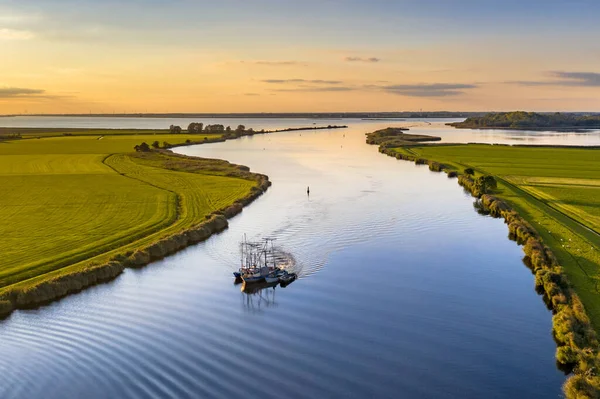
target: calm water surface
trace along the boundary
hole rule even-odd
[[[440,136],[444,142],[468,142],[514,144],[530,144],[591,145],[600,145],[600,130],[591,130],[584,133],[546,132],[533,131],[457,129],[446,126],[448,122],[460,121],[463,119],[408,119],[370,120],[347,118],[342,119],[272,118],[152,118],[70,117],[48,117],[19,116],[15,117],[0,117],[0,127],[24,127],[91,128],[165,129],[172,124],[186,128],[190,122],[203,122],[207,124],[221,124],[235,127],[240,124],[259,130],[262,129],[271,130],[294,127],[337,125],[348,125],[352,128],[366,132],[390,126],[397,126],[408,127],[414,134],[426,134]]]
[[[507,229],[501,220],[480,216],[473,210],[472,199],[445,175],[379,154],[376,147],[364,145],[364,131],[390,123],[369,121],[352,124],[350,129],[261,135],[228,142],[177,149],[185,154],[228,159],[269,175],[274,184],[269,191],[231,221],[229,229],[207,241],[140,270],[128,270],[112,283],[101,285],[36,310],[18,311],[0,324],[0,398],[248,397],[253,398],[397,397],[408,398],[558,398],[564,377],[555,367],[550,314],[533,288],[533,277],[521,261],[523,251],[507,238]],[[233,285],[231,273],[238,264],[238,242],[244,233],[251,239],[275,236],[277,244],[292,255],[301,278],[285,288],[268,289],[249,296]],[[448,131],[423,122],[419,130]],[[277,121],[285,127],[290,121]]]

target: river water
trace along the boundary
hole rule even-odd
[[[555,367],[550,313],[534,290],[532,275],[522,262],[522,250],[508,238],[503,221],[476,214],[472,199],[444,174],[379,154],[376,147],[364,144],[364,133],[392,123],[381,121],[342,121],[314,121],[317,124],[349,124],[349,129],[292,132],[252,136],[233,141],[176,149],[185,154],[226,159],[270,176],[274,186],[230,222],[229,230],[141,270],[128,270],[116,280],[34,310],[17,311],[0,324],[0,398],[107,398],[186,397],[313,398],[337,397],[468,398],[560,398],[564,375]],[[245,233],[249,239],[271,238],[292,257],[300,278],[289,286],[245,294],[233,282],[232,273],[239,261],[238,243]],[[451,130],[436,121],[420,121],[413,131],[443,134],[446,141],[475,141],[476,132]],[[595,144],[598,133],[579,136],[547,134],[529,140]],[[311,125],[313,121],[271,120],[267,126],[254,121],[229,120],[227,124],[266,128]],[[84,118],[103,127],[129,127],[127,122]],[[506,141],[515,133],[484,133],[489,141]],[[162,127],[155,118],[142,127]],[[76,117],[72,124],[86,122]],[[414,122],[393,123],[405,126]]]

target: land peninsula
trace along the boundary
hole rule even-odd
[[[50,129],[0,128],[0,181],[4,190],[0,200],[0,233],[4,239],[0,245],[3,255],[0,265],[0,316],[7,315],[15,309],[35,306],[80,290],[88,286],[115,278],[127,267],[140,267],[202,240],[227,227],[227,218],[235,215],[266,190],[270,184],[267,176],[250,172],[248,168],[220,160],[184,156],[168,151],[173,146],[224,141],[269,131],[256,132],[241,125],[236,128],[198,123],[192,123],[185,130],[178,126],[160,130],[136,129]],[[341,126],[312,126],[285,130],[341,128]]]
[[[528,130],[565,131],[592,129],[600,129],[600,115],[594,114],[552,113],[538,113],[530,112],[517,111],[513,112],[490,113],[483,116],[475,116],[469,117],[463,122],[448,123],[447,125],[458,128],[481,129],[505,129]]]
[[[563,388],[567,398],[600,398],[600,360],[598,336],[600,326],[600,148],[569,148],[468,144],[427,144],[440,138],[412,136],[399,129],[385,129],[367,135],[367,143],[379,144],[379,151],[395,158],[428,165],[432,171],[445,171],[449,177],[458,177],[458,182],[477,199],[475,204],[480,212],[503,218],[508,226],[509,236],[523,246],[525,261],[535,275],[535,287],[553,313],[553,335],[557,344],[556,358],[561,367],[572,372]]]

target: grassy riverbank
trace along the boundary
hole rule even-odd
[[[600,149],[480,145],[456,145],[452,144],[430,145],[408,143],[400,146],[380,146],[380,151],[400,159],[429,164],[431,170],[446,171],[449,176],[458,176],[460,184],[477,196],[482,194],[474,185],[478,177],[490,175],[497,181],[497,188],[482,196],[478,204],[494,216],[503,217],[509,226],[510,236],[524,246],[525,260],[535,274],[536,289],[543,293],[548,305],[553,311],[553,333],[558,345],[557,361],[573,369],[575,373],[565,384],[566,397],[598,397],[600,393],[600,380],[596,374],[600,366],[597,335],[600,330],[600,218]],[[472,174],[464,172],[472,168]]]
[[[535,227],[546,243],[552,248],[577,292],[581,298],[596,330],[600,331],[600,149],[584,149],[519,147],[492,145],[457,145],[453,146],[429,146],[400,148],[395,151],[439,162],[458,172],[470,167],[480,174],[494,175],[499,183],[494,195],[505,200]]]
[[[4,238],[0,244],[3,256],[0,262],[0,314],[5,314],[17,307],[26,307],[62,296],[99,281],[115,277],[126,267],[141,266],[209,236],[227,226],[226,217],[233,216],[269,186],[267,177],[249,172],[247,168],[222,161],[181,156],[167,151],[133,152],[133,147],[141,143],[165,142],[175,145],[199,139],[198,135],[173,134],[163,131],[131,135],[110,130],[87,131],[80,135],[49,134],[40,138],[24,138],[0,141],[0,181],[3,191],[0,201],[0,233]],[[221,140],[221,135],[208,135],[207,141]]]

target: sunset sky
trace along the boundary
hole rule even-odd
[[[600,0],[455,0],[318,0],[230,0],[208,1],[176,0],[0,0],[0,114],[22,113],[155,112],[291,112],[314,111],[493,110],[563,110],[600,111]]]

